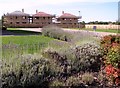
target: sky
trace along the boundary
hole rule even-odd
[[[91,21],[110,21],[114,22],[118,20],[118,4],[119,0],[0,0],[0,17],[4,14],[9,13],[20,10],[20,12],[23,8],[25,12],[25,13],[34,14],[36,13],[36,10],[41,11],[58,16],[60,16],[62,13],[63,10],[65,13],[70,13],[74,15],[79,16],[79,15],[82,16],[82,20],[81,18],[80,21],[90,22]],[[80,10],[80,14],[79,12]]]

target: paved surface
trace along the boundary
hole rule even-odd
[[[104,32],[97,32],[93,31],[79,30],[71,29],[61,28],[65,31],[72,32],[87,32],[88,35],[88,33],[93,34],[99,37],[102,37],[106,35],[116,35],[116,33],[112,33]],[[31,31],[38,32],[42,32],[42,28],[18,28],[18,30],[22,30]]]
[[[38,32],[42,32],[42,28],[18,28],[18,30],[22,30],[31,31]]]

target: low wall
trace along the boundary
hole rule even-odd
[[[111,25],[113,24],[109,25],[101,25],[91,24],[87,24],[86,23],[85,28],[88,28],[93,29],[93,26],[96,26],[96,29],[120,29],[120,25]]]

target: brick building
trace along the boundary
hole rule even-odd
[[[50,14],[48,14],[44,12],[37,12],[36,10],[36,14],[32,15],[33,19],[33,22],[32,22],[35,27],[42,27],[53,23],[52,20],[54,16]]]
[[[65,28],[79,28],[79,25],[78,20],[80,17],[74,15],[69,13],[64,13],[64,11],[63,11],[61,16],[58,17],[57,20],[59,26]]]
[[[24,9],[21,10],[23,11],[13,11],[15,12],[5,14],[2,18],[3,18],[3,26],[8,27],[43,27],[51,24],[55,24],[60,27],[67,28],[79,28],[80,26],[78,22],[78,19],[80,19],[80,17],[73,15],[69,13],[66,13],[62,12],[62,15],[58,17],[56,17],[53,15],[43,12],[38,12],[36,9],[36,14],[31,15],[26,13],[24,13]],[[52,22],[55,20],[56,20],[56,22]]]
[[[10,27],[25,27],[28,23],[29,25],[28,17],[29,19],[29,14],[25,13],[24,14],[24,10],[20,11],[15,11],[11,13],[7,13],[7,14],[3,16],[3,26]]]

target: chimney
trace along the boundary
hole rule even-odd
[[[62,14],[64,14],[64,11],[62,11]]]
[[[22,12],[24,12],[24,9],[22,9]]]
[[[38,13],[38,10],[36,10],[36,13]]]

